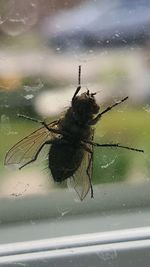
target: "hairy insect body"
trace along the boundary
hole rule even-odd
[[[51,171],[54,181],[59,182],[63,181],[68,178],[72,176],[79,167],[81,164],[83,158],[84,150],[78,146],[73,146],[75,145],[70,146],[67,144],[62,144],[64,143],[60,144],[53,144],[51,147],[49,154],[49,167]]]
[[[90,137],[91,131],[91,127],[88,125],[87,124],[83,125],[80,121],[75,118],[76,114],[72,109],[69,109],[66,113],[64,117],[59,121],[59,129],[62,131],[67,132],[70,136],[72,141],[75,140],[76,142],[82,140],[82,139],[86,139]]]
[[[88,125],[88,119],[92,119],[93,115],[91,110],[87,109],[89,102],[87,98],[85,103],[84,99],[86,94],[82,94],[78,99],[79,104],[76,104],[76,109],[74,109],[74,106],[68,109],[64,117],[59,120],[58,126],[59,130],[68,134],[68,136],[64,136],[60,139],[58,143],[57,139],[52,145],[50,149],[49,156],[49,167],[51,171],[53,177],[56,182],[60,182],[72,176],[80,166],[82,162],[84,154],[84,149],[81,144],[81,140],[90,140],[91,135],[92,131],[91,126]],[[82,113],[83,114],[82,118],[79,113]],[[77,115],[79,114],[79,118]]]

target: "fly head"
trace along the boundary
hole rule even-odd
[[[77,121],[84,124],[88,123],[88,121],[92,119],[94,115],[98,113],[99,111],[99,107],[97,103],[96,104],[95,94],[97,93],[90,93],[88,89],[87,92],[83,93],[82,94],[75,97],[73,103],[72,101],[72,106],[74,117]]]

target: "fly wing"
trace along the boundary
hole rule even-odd
[[[91,180],[92,176],[93,162],[93,146],[88,144],[85,145],[90,149],[91,153],[85,150],[82,162],[80,166],[73,176],[68,179],[68,183],[69,187],[74,188],[78,196],[81,201],[85,198],[91,188],[92,190]],[[93,133],[91,137],[91,141],[93,140],[94,132],[93,130]]]
[[[29,135],[24,138],[16,144],[7,152],[4,162],[5,165],[10,165],[14,164],[19,165],[23,165],[25,164],[34,158],[39,149],[44,142],[51,139],[51,138],[55,136],[55,134],[49,131],[44,127],[41,127]],[[50,126],[48,127],[52,127],[56,128],[58,123],[58,121],[54,121],[46,125]]]

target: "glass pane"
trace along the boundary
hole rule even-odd
[[[149,37],[150,7],[149,1],[136,0],[132,1],[55,1],[38,0],[28,1],[7,0],[0,3],[0,32],[1,36],[0,49],[0,116],[1,121],[0,130],[1,147],[0,152],[0,170],[1,174],[0,197],[3,199],[27,202],[31,199],[37,199],[40,216],[48,216],[51,210],[56,210],[62,214],[66,214],[75,209],[77,214],[83,204],[87,211],[97,210],[99,206],[104,210],[113,206],[121,209],[138,204],[144,203],[149,204],[149,165],[150,155],[149,151],[150,145],[149,137],[150,131],[150,106],[149,102],[150,96],[149,89],[150,81],[149,77],[150,67]],[[121,148],[101,147],[94,147],[93,166],[93,173],[90,177],[93,185],[94,199],[91,199],[90,185],[87,174],[88,165],[78,172],[82,189],[84,185],[84,178],[86,183],[85,192],[89,191],[82,203],[74,206],[75,201],[79,198],[72,185],[67,188],[67,179],[62,184],[54,182],[48,166],[48,157],[51,150],[50,143],[44,146],[35,162],[26,166],[20,170],[18,169],[23,158],[33,159],[41,145],[46,141],[54,138],[54,134],[50,134],[46,128],[37,132],[26,141],[18,145],[17,150],[13,149],[9,159],[4,167],[4,161],[7,151],[18,142],[43,126],[39,123],[25,117],[29,117],[49,123],[63,116],[71,104],[71,100],[78,85],[78,68],[81,64],[81,93],[86,92],[97,93],[94,95],[101,111],[128,96],[128,99],[103,115],[95,126],[94,142],[102,144],[117,144],[144,150],[144,153]],[[72,129],[78,125],[80,130],[85,128],[74,115],[69,128]],[[44,215],[40,203],[44,198],[49,206]],[[69,155],[68,148],[66,148],[66,158],[69,163]],[[73,146],[72,141],[69,141],[69,147]],[[35,150],[33,141],[37,145]],[[58,163],[57,170],[61,167]]]

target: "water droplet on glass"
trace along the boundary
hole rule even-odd
[[[23,87],[26,92],[35,92],[43,88],[44,84],[43,83],[40,79],[38,79],[35,85],[30,86],[28,85],[24,85],[24,87]]]
[[[29,0],[24,1],[16,0],[1,0],[0,19],[0,28],[7,34],[13,36],[19,35],[27,30],[37,22],[38,16],[38,7],[37,0],[33,0],[32,2]]]
[[[62,217],[69,213],[71,211],[69,210],[65,210],[67,211],[62,211],[61,214]]]
[[[115,36],[118,37],[121,35],[117,33],[116,34],[115,32]]]
[[[33,98],[35,96],[33,94],[29,94],[23,97],[28,100],[29,100]]]
[[[103,169],[107,168],[115,162],[116,158],[114,158],[114,159],[104,165],[101,165],[102,170]]]
[[[11,130],[11,126],[9,121],[9,117],[4,114],[2,114],[0,118],[1,124],[0,123],[0,128],[1,132],[5,133],[3,134],[8,134]]]
[[[143,108],[146,112],[150,113],[150,105],[148,104],[144,107]]]
[[[59,46],[58,48],[57,46],[56,51],[60,51],[61,50]]]
[[[97,255],[101,260],[106,261],[114,260],[117,256],[117,252],[113,249],[112,250],[108,250],[106,247],[105,249],[102,249],[99,253],[98,251]]]

